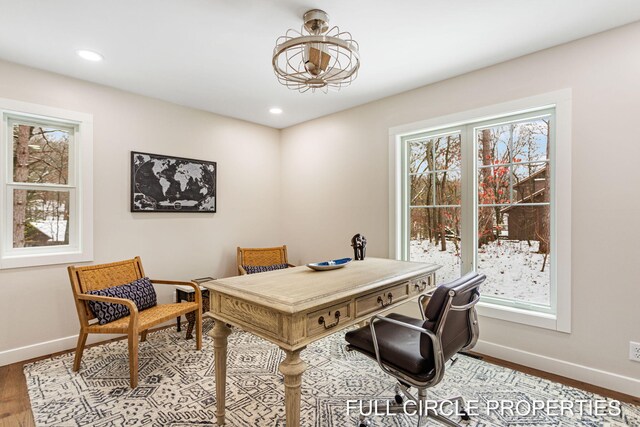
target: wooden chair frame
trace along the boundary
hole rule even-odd
[[[286,264],[290,267],[295,267],[288,262],[287,251],[287,245],[282,245],[284,246],[260,248],[245,248],[237,247],[237,264],[239,275],[246,275],[247,273],[243,267],[244,265],[255,266],[264,266],[278,264]]]
[[[137,387],[138,381],[138,334],[144,342],[150,328],[181,315],[195,311],[196,321],[196,350],[202,350],[202,299],[200,290],[198,285],[193,282],[161,280],[150,280],[154,284],[192,286],[195,291],[195,301],[188,303],[159,304],[140,313],[132,300],[121,298],[107,297],[87,294],[86,292],[123,284],[145,277],[140,257],[133,259],[105,264],[79,267],[69,266],[68,271],[80,324],[80,329],[73,368],[75,372],[79,371],[82,357],[86,342],[89,333],[108,334],[128,334],[128,340],[130,379],[131,388]],[[88,301],[93,300],[121,304],[128,307],[130,315],[106,324],[90,323],[95,317],[88,307]]]

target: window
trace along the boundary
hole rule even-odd
[[[409,208],[409,220],[408,259],[414,261],[434,262],[443,266],[439,273],[439,278],[446,281],[460,276],[462,243],[461,236],[461,136],[459,129],[448,133],[434,133],[406,139],[404,148],[407,149],[409,178],[408,202]]]
[[[475,224],[478,239],[475,245],[476,270],[485,274],[489,277],[483,290],[486,299],[490,298],[499,303],[544,311],[551,311],[551,250],[550,213],[552,184],[550,170],[551,127],[553,123],[553,111],[548,111],[544,115],[492,124],[474,128],[477,185],[475,189],[477,214]]]
[[[438,281],[448,281],[473,270],[486,274],[488,280],[483,284],[480,314],[569,332],[570,314],[570,161],[569,104],[567,92],[546,95],[546,102],[539,107],[530,107],[531,99],[391,130],[392,149],[392,252],[400,259],[439,264]],[[569,181],[558,185],[558,176],[565,178],[568,173]],[[521,104],[528,104],[529,108],[517,110]],[[559,125],[558,116],[565,121]]]
[[[91,172],[92,138],[91,116],[7,100],[0,100],[2,118],[0,148],[2,167],[0,209],[1,214],[0,267],[8,268],[92,260],[92,223]]]

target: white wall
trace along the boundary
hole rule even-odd
[[[368,238],[368,255],[388,256],[388,179],[388,131],[392,127],[566,88],[573,89],[572,287],[573,333],[567,334],[486,318],[481,319],[481,351],[640,396],[640,364],[628,360],[629,340],[640,341],[640,288],[636,266],[640,255],[640,175],[638,171],[640,144],[635,127],[640,113],[640,56],[636,53],[640,40],[640,22],[628,26],[557,47],[285,129],[282,133],[282,208],[285,240],[294,263],[303,263],[350,254],[349,238],[358,231]]]
[[[279,226],[279,130],[219,116],[4,62],[0,62],[0,97],[94,114],[94,219],[95,263],[108,262],[140,255],[147,274],[153,278],[184,280],[205,276],[221,277],[235,274],[235,247],[240,246],[281,245]],[[48,267],[0,270],[0,365],[73,347],[79,327],[65,265]],[[218,163],[218,214],[176,213],[130,213],[130,150],[210,160]],[[172,299],[171,287],[157,289],[162,302],[168,302]],[[45,345],[39,344],[52,340],[59,340]]]
[[[235,274],[235,246],[289,244],[292,263],[303,263],[352,254],[348,239],[358,231],[368,236],[368,256],[388,256],[388,131],[391,127],[565,88],[573,89],[573,181],[572,220],[573,332],[569,335],[486,318],[482,318],[482,351],[640,396],[640,364],[627,361],[629,340],[640,341],[640,293],[635,266],[639,258],[640,176],[637,172],[640,147],[634,126],[640,113],[640,59],[635,50],[640,41],[640,23],[618,29],[279,131],[0,61],[0,96],[94,114],[95,263],[141,255],[149,276],[178,279]],[[73,346],[78,323],[64,266],[0,270],[0,365]],[[136,150],[218,161],[219,214],[133,214],[129,212],[129,150]],[[167,302],[171,296],[166,290],[160,297]]]

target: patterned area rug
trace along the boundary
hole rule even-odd
[[[172,328],[149,334],[148,341],[140,344],[140,386],[132,391],[128,386],[129,378],[126,340],[90,348],[85,351],[80,373],[72,373],[73,354],[68,354],[26,365],[24,369],[35,420],[38,426],[214,426],[215,389],[212,339],[205,335],[202,352],[195,351],[194,342]],[[478,401],[479,411],[466,425],[471,427],[508,426],[640,426],[640,407],[621,404],[619,414],[600,415],[587,410],[557,415],[544,409],[528,414],[520,415],[514,411],[485,410],[492,402],[504,400],[529,403],[554,401],[591,402],[602,397],[466,357],[460,356],[458,362],[448,369],[443,380],[428,396],[433,399],[459,395]],[[347,413],[347,400],[393,398],[394,382],[381,372],[376,363],[355,352],[347,352],[344,348],[344,334],[335,334],[308,347],[302,354],[310,366],[303,376],[302,425],[320,427],[356,427],[357,415]],[[249,334],[234,330],[229,339],[227,403],[227,426],[284,426],[283,384],[277,370],[283,356],[279,348]],[[415,426],[416,417],[387,415],[372,417],[373,426]],[[521,412],[526,412],[526,404],[521,404]],[[205,322],[205,330],[211,327],[211,322]],[[602,405],[612,405],[609,400]],[[430,421],[428,425],[440,425]]]

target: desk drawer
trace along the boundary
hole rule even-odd
[[[310,337],[314,336],[336,327],[340,324],[349,321],[353,318],[351,311],[350,301],[348,300],[343,302],[309,314],[307,316],[307,336]]]
[[[425,276],[411,280],[409,286],[409,290],[410,294],[415,295],[419,294],[432,287],[433,285],[433,275]]]
[[[393,286],[389,288],[366,295],[358,298],[355,303],[355,316],[358,317],[375,311],[383,307],[405,299],[409,296],[409,282],[405,282],[401,284]]]

